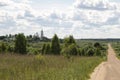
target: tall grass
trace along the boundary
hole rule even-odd
[[[21,55],[7,55],[9,54],[3,55],[1,53],[0,58],[0,80],[87,80],[89,77],[89,75],[93,70],[102,60],[101,58],[97,57],[72,57],[72,59],[68,59],[62,56],[43,56],[39,55],[35,56]]]
[[[112,44],[111,42],[112,46],[114,49],[116,53],[116,55],[120,60],[120,42],[112,42]]]

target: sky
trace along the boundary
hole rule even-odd
[[[67,36],[72,35],[76,38],[120,38],[120,0],[0,0],[0,35],[13,34],[19,33],[23,33],[26,35],[32,34],[32,35],[37,32],[40,32],[43,28],[44,34],[45,36],[50,38],[55,34],[56,34],[61,38],[63,38]]]

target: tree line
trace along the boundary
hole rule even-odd
[[[101,44],[97,42],[93,44],[91,43],[90,43],[83,47],[81,47],[78,45],[77,44],[73,36],[71,35],[68,37],[64,38],[63,42],[61,44],[58,37],[58,35],[57,37],[56,33],[52,39],[51,44],[47,43],[49,44],[44,44],[42,48],[42,54],[47,54],[62,55],[68,56],[72,55],[87,56],[105,56],[106,54],[106,48],[104,48]]]
[[[25,36],[23,35],[25,34],[20,33],[22,34],[17,34],[15,38],[15,42],[13,42],[10,44],[4,43],[6,42],[1,42],[0,48],[0,52],[4,53],[7,52],[11,52],[9,53],[13,52],[22,54],[26,54],[27,50],[27,41]],[[15,44],[12,46],[10,45]]]
[[[105,54],[106,49],[99,43],[97,42],[93,44],[92,43],[85,45],[87,46],[81,47],[78,45],[77,44],[73,36],[71,34],[70,36],[65,38],[61,41],[56,34],[55,34],[51,40],[51,42],[47,43],[45,42],[40,50],[34,52],[37,54],[42,53],[40,54],[47,55],[45,54],[50,55],[61,55],[68,56],[72,55],[87,56],[104,56]],[[20,33],[21,34],[17,34],[15,38],[15,41],[12,43],[10,43],[15,45],[11,46],[10,44],[5,44],[7,43],[2,42],[0,46],[0,52],[4,53],[5,52],[12,52],[22,54],[27,54],[28,52],[27,46],[28,48],[28,42],[24,34]]]
[[[50,39],[44,36],[42,40],[41,39],[38,35],[27,35],[26,38],[27,42],[49,42],[50,40]],[[17,36],[19,34],[13,34],[15,35],[10,34],[8,35],[6,35],[0,36],[0,40],[2,41],[13,42]]]

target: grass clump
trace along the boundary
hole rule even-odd
[[[37,62],[41,63],[39,64],[44,64],[45,63],[45,59],[43,55],[39,54],[35,56],[36,63]]]

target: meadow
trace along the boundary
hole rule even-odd
[[[73,40],[75,39],[71,36],[67,38],[66,38],[61,42],[59,44],[59,39],[54,39],[54,36],[52,40],[53,41],[45,42],[27,42],[27,44],[26,45],[25,36],[22,34],[18,35],[18,36],[22,35],[24,39],[25,40],[20,40],[22,39],[19,37],[16,38],[15,43],[14,41],[9,42],[1,41],[0,44],[0,80],[87,80],[90,78],[90,74],[94,71],[95,67],[99,65],[102,61],[106,60],[106,54],[107,46],[105,42],[99,42],[91,40]],[[24,54],[23,55],[21,51],[24,49],[26,49]],[[24,43],[21,42],[25,42],[24,45],[20,45]],[[21,52],[16,52],[16,50],[20,51]],[[43,46],[45,45],[49,46],[50,47]],[[57,38],[56,34],[55,37],[56,38]],[[21,39],[17,39],[18,38],[20,38]]]
[[[71,59],[67,59],[67,58],[63,56],[45,55],[20,55],[16,54],[12,55],[8,54],[0,54],[0,80],[85,80],[89,79],[89,76],[97,65],[101,63],[103,60],[103,58],[99,57],[82,57],[72,56]]]
[[[116,53],[116,55],[120,60],[120,42],[118,41],[116,42],[111,42],[112,46],[114,49]]]

